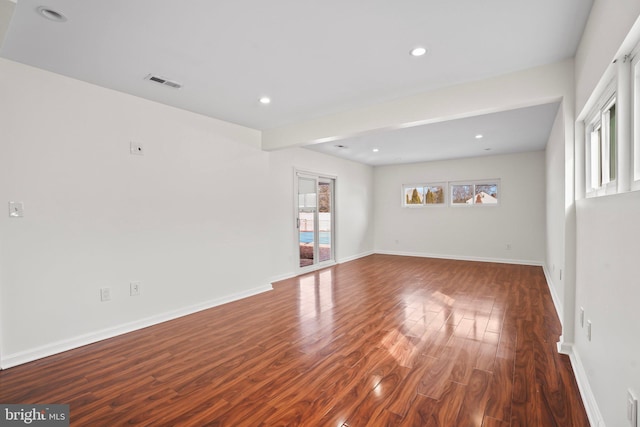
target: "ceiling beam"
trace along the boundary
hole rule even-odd
[[[462,118],[559,101],[568,97],[573,101],[573,58],[557,63],[516,72],[488,79],[466,83],[367,107],[335,114],[287,126],[262,131],[262,148],[267,151],[339,140],[381,130],[390,130]]]

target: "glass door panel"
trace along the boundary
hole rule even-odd
[[[315,264],[316,256],[316,251],[317,231],[315,225],[317,195],[316,189],[317,187],[316,179],[298,176],[298,218],[297,222],[298,230],[299,254],[299,267],[305,267]]]
[[[297,240],[296,244],[299,256],[298,268],[312,268],[324,264],[328,264],[334,261],[334,241],[333,228],[335,211],[334,204],[334,197],[335,179],[307,173],[296,172],[297,196],[296,224]]]
[[[332,243],[331,239],[332,235],[332,180],[323,180],[321,179],[318,184],[318,255],[319,262],[329,261],[329,260],[333,259],[332,252]]]

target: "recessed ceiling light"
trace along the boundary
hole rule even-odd
[[[483,137],[483,135],[481,134],[476,134],[475,137],[477,139],[482,139]]]
[[[374,148],[371,150],[375,153],[379,152],[379,149],[378,148]]]
[[[54,10],[44,6],[41,6],[37,8],[37,12],[42,16],[52,21],[59,22],[65,22],[67,19],[64,15]]]
[[[271,103],[271,99],[268,97],[264,96],[260,98],[259,101],[261,104],[266,105]]]
[[[415,47],[410,51],[410,55],[415,57],[419,57],[424,55],[427,53],[427,49],[423,47]]]

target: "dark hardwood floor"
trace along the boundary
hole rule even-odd
[[[69,403],[72,426],[173,425],[196,426],[393,426],[494,427],[541,426],[582,427],[589,426],[568,358],[557,353],[556,345],[561,329],[540,267],[375,255],[274,284],[273,291],[0,372],[0,403]]]

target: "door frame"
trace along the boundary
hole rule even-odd
[[[336,265],[337,250],[336,239],[337,232],[336,215],[337,176],[335,175],[311,171],[306,169],[294,168],[293,175],[293,194],[294,200],[293,209],[294,247],[294,258],[296,275],[314,271],[331,266]],[[299,233],[298,213],[299,215],[298,196],[298,176],[316,179],[316,185],[319,179],[327,179],[332,180],[333,184],[332,188],[331,221],[331,259],[323,262],[316,262],[310,266],[300,267],[300,260]],[[319,259],[316,249],[314,249],[314,261]],[[319,213],[316,209],[316,215]],[[317,239],[314,240],[317,245]],[[316,192],[316,198],[318,197]]]

